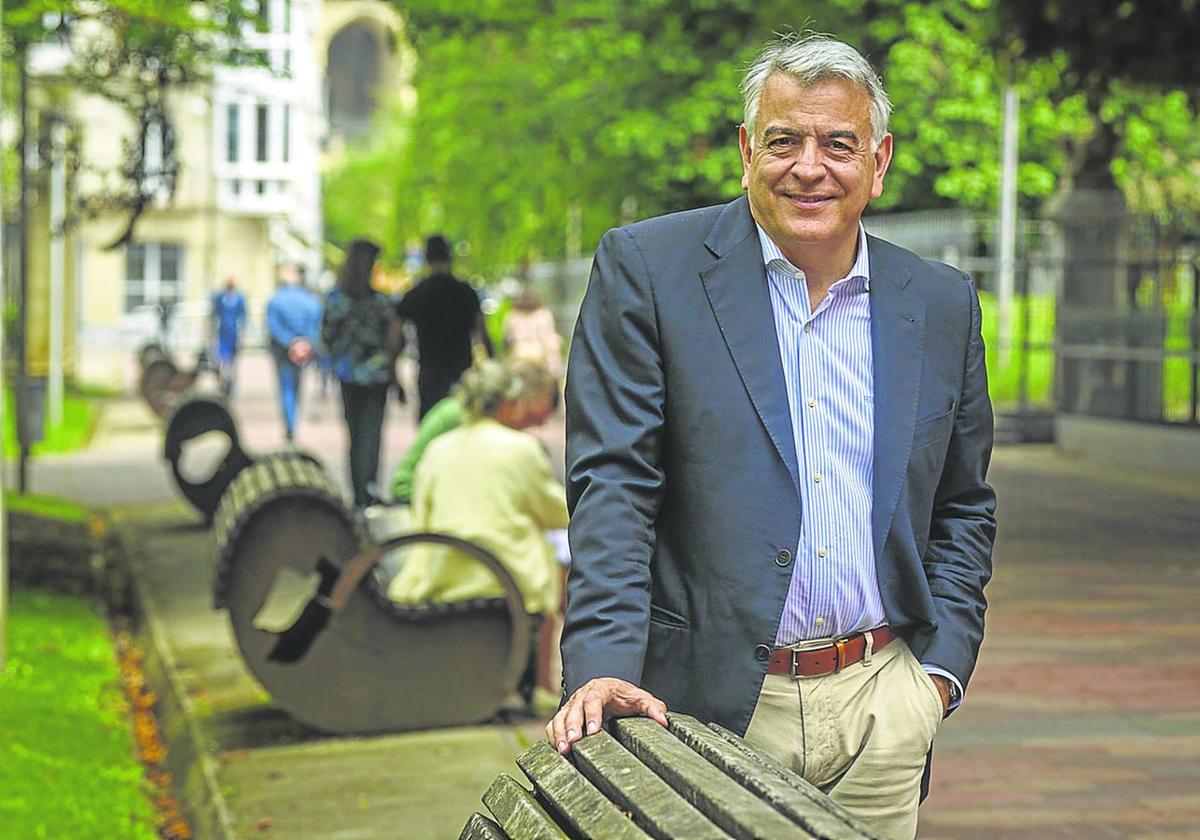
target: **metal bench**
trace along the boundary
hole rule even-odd
[[[166,418],[193,387],[202,373],[213,370],[207,351],[201,351],[192,370],[181,370],[168,351],[158,344],[152,343],[144,346],[139,350],[138,355],[141,371],[139,379],[139,391],[153,412],[161,418]]]
[[[494,556],[472,543],[440,534],[410,534],[371,544],[332,480],[311,460],[289,453],[262,458],[238,473],[222,497],[213,521],[218,556],[213,605],[228,610],[234,636],[248,667],[280,707],[299,720],[324,731],[342,733],[388,731],[469,724],[493,718],[516,685],[529,657],[533,624],[513,579]],[[486,566],[499,581],[505,597],[444,604],[395,605],[371,571],[385,554],[422,542],[443,544]]]
[[[688,715],[670,714],[668,730],[646,717],[611,720],[606,729],[577,743],[567,758],[540,740],[516,760],[533,789],[503,773],[481,798],[491,815],[472,814],[460,834],[460,840],[495,840],[499,838],[688,838],[820,838],[824,840],[858,840],[881,837],[815,787],[747,745],[740,737],[714,724],[706,726]]]

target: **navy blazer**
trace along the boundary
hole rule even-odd
[[[791,421],[760,244],[745,196],[728,204],[664,216],[608,232],[599,246],[572,342],[567,379],[567,478],[572,564],[562,650],[567,694],[594,677],[615,676],[642,686],[673,708],[745,733],[767,669],[754,648],[774,641],[794,566],[778,566],[775,555],[798,544],[802,515]],[[871,321],[874,373],[873,543],[886,618],[923,663],[941,666],[967,685],[981,644],[995,525],[995,495],[985,479],[993,439],[976,289],[963,273],[869,236]]]

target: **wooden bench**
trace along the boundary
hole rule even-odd
[[[280,707],[302,722],[328,732],[357,733],[449,726],[480,722],[493,717],[516,686],[529,658],[533,624],[514,581],[495,557],[478,546],[443,534],[407,534],[376,544],[369,541],[336,486],[317,464],[294,454],[281,454],[257,461],[237,474],[222,498],[213,521],[218,556],[213,605],[228,610],[233,632],[247,666]],[[398,605],[390,601],[372,570],[385,553],[424,542],[445,545],[486,566],[498,580],[505,597],[444,604]],[[301,646],[280,657],[281,645],[294,639],[292,631],[318,614],[326,622]],[[288,587],[293,591],[282,624],[263,619]]]
[[[460,833],[460,840],[495,840],[499,838],[650,838],[821,838],[825,840],[858,840],[881,836],[800,777],[748,746],[740,737],[716,725],[705,725],[687,715],[669,714],[669,730],[644,717],[612,720],[606,729],[577,743],[567,758],[540,740],[516,760],[532,789],[503,773],[481,798],[491,815],[473,814]]]

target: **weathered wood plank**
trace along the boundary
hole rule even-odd
[[[567,836],[535,799],[531,793],[506,774],[501,774],[483,796],[483,801],[505,832],[511,837],[532,840],[558,840]]]
[[[610,735],[603,730],[576,743],[572,752],[579,770],[607,797],[632,814],[639,825],[650,835],[661,840],[684,838],[691,840],[728,840],[729,836],[636,758]]]
[[[493,821],[485,816],[475,812],[468,820],[459,836],[459,840],[508,840],[507,836],[501,828]]]
[[[751,792],[794,820],[815,836],[824,840],[861,840],[878,837],[867,825],[836,804],[817,788],[764,755],[750,749],[742,739],[727,730],[714,731],[691,716],[677,714],[670,717],[670,730],[682,741]]]
[[[780,840],[784,838],[812,838],[811,834],[731,779],[722,771],[698,754],[667,730],[648,718],[616,719],[614,726],[616,738],[637,757],[686,799],[737,840]]]
[[[562,756],[545,741],[539,741],[517,758],[517,764],[534,785],[540,798],[556,816],[558,822],[575,834],[588,838],[622,840],[644,840],[648,835],[639,828]]]

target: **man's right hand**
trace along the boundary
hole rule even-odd
[[[579,688],[547,724],[545,729],[547,740],[561,754],[567,754],[573,745],[583,737],[598,732],[606,718],[639,715],[648,716],[666,728],[667,723],[665,703],[650,693],[626,681],[610,677],[592,679]]]

